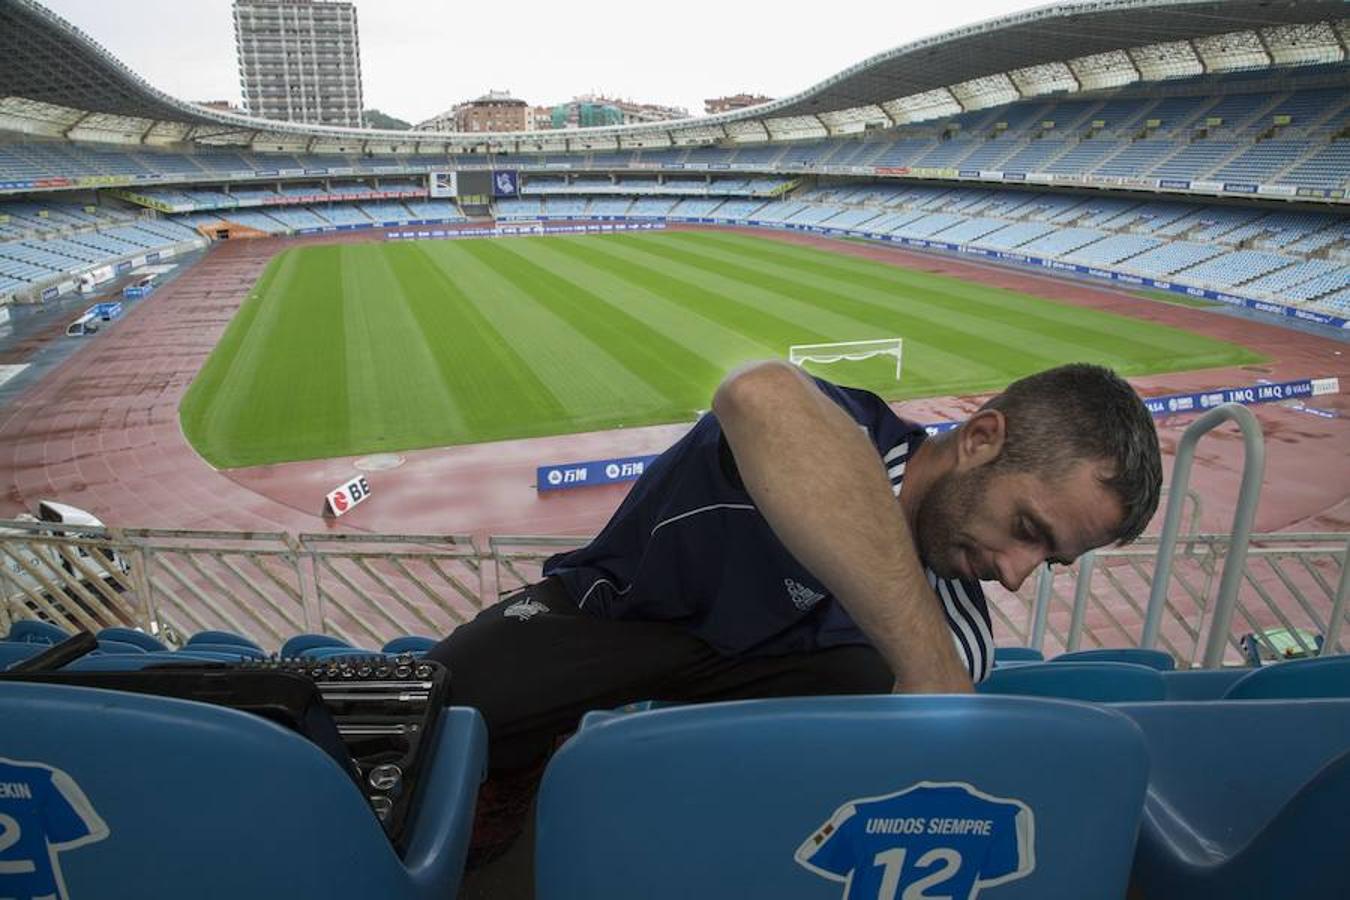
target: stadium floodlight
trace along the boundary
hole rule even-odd
[[[806,362],[813,362],[827,364],[843,361],[860,361],[882,355],[893,355],[896,360],[896,380],[900,380],[902,365],[902,349],[903,343],[901,337],[881,339],[841,342],[792,345],[789,349],[789,363],[799,366]]]

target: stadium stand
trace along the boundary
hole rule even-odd
[[[956,54],[905,49],[764,112],[590,135],[516,137],[342,134],[229,118],[174,102],[106,68],[115,89],[102,94],[74,77],[30,100],[19,77],[0,110],[27,127],[0,137],[0,295],[29,294],[83,270],[202,240],[197,230],[235,223],[277,235],[313,230],[471,220],[454,200],[429,197],[427,174],[448,169],[516,171],[522,194],[491,202],[497,221],[607,217],[705,221],[916,240],[952,248],[1161,277],[1186,285],[1350,317],[1350,227],[1342,205],[1350,182],[1350,107],[1343,17],[1315,3],[1277,5],[1234,0],[1225,22],[1201,26],[1177,4],[1122,4],[1118,10],[1076,10],[1084,56],[1066,60],[1056,7],[965,34],[976,49]],[[1021,896],[1121,896],[1131,881],[1148,898],[1314,896],[1346,880],[1338,822],[1350,797],[1346,700],[1302,700],[1312,693],[1344,697],[1344,657],[1240,669],[1168,671],[1156,652],[1127,648],[1040,660],[1040,649],[999,648],[998,668],[977,697],[777,701],[590,715],[550,765],[539,807],[539,896],[680,896],[772,893],[775,897],[820,896],[851,876],[828,862],[826,815],[854,801],[883,800],[932,778],[970,783],[1036,809],[1037,865]],[[220,709],[148,697],[110,705],[80,689],[0,683],[1,757],[46,759],[73,775],[118,823],[117,846],[96,861],[72,853],[64,866],[70,885],[137,884],[139,897],[179,897],[187,885],[237,897],[267,891],[302,896],[451,897],[457,890],[484,753],[483,724],[471,710],[448,710],[429,799],[406,855],[393,853],[374,817],[314,745]],[[240,663],[268,655],[250,636],[210,629],[182,640],[122,627],[99,631],[96,650],[68,670],[121,673],[169,661]],[[425,652],[435,638],[405,634],[381,640],[283,632],[266,647],[327,666],[350,656]],[[69,636],[51,624],[20,619],[0,643],[0,670]],[[34,59],[12,41],[6,66],[36,78],[61,69],[61,58]],[[86,65],[107,62],[57,28],[44,45]],[[983,39],[1010,70],[974,80],[966,67]],[[985,859],[1019,860],[1016,826]],[[258,815],[274,807],[325,825],[295,829],[296,817]],[[1327,20],[1285,22],[1317,6]],[[897,98],[875,92],[901,83],[914,92]],[[31,13],[34,3],[18,0],[3,15]],[[800,846],[798,866],[787,864],[782,848]]]

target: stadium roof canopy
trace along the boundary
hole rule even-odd
[[[1141,82],[1272,66],[1345,62],[1350,31],[1345,0],[1107,0],[1052,5],[968,26],[901,46],[867,59],[793,96],[749,109],[680,121],[576,130],[487,134],[367,130],[264,120],[192,105],[156,90],[78,29],[33,0],[0,0],[0,130],[120,142],[237,144],[282,148],[356,148],[386,152],[447,152],[557,150],[642,147],[817,137],[920,121],[1047,94],[1100,90]]]

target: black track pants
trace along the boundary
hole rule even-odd
[[[601,619],[580,611],[558,582],[548,579],[498,601],[426,654],[450,669],[452,704],[478,708],[488,724],[491,769],[519,769],[536,763],[548,754],[559,737],[574,731],[583,713],[644,700],[694,702],[804,695],[888,693],[894,677],[880,654],[869,646],[849,645],[806,653],[767,657],[725,656],[680,627],[666,623]]]

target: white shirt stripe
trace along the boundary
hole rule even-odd
[[[898,458],[908,454],[909,445],[908,442],[902,442],[886,453],[882,460],[888,465]]]
[[[984,653],[985,659],[984,667],[976,680],[982,680],[987,676],[992,664],[992,649],[995,644],[988,623],[976,605],[967,594],[962,583],[958,580],[952,582],[958,602],[968,611],[970,620],[975,624]]]
[[[899,477],[903,476],[905,470],[906,464],[902,462],[888,469],[888,473],[893,481],[894,480]]]
[[[944,579],[938,581],[937,590],[946,610],[949,625],[954,632],[959,631],[970,650],[962,652],[966,657],[967,668],[973,680],[979,681],[984,669],[985,651],[977,639],[966,619],[954,606],[948,581]]]

